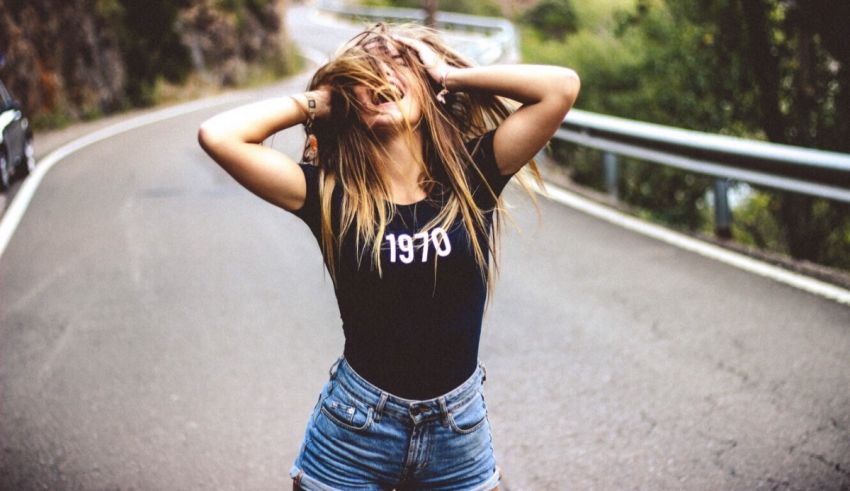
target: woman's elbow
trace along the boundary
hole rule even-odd
[[[214,149],[222,145],[226,138],[224,134],[208,121],[204,121],[198,129],[197,138],[200,145],[207,153],[212,154]]]
[[[558,94],[561,107],[565,115],[572,107],[576,101],[579,93],[581,84],[579,76],[574,70],[567,68],[561,68],[559,72],[556,94]]]

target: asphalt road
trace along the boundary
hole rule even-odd
[[[194,137],[199,123],[223,108],[218,106],[140,128],[86,148],[66,158],[47,175],[0,262],[0,489],[259,490],[289,488],[288,476],[309,412],[343,341],[336,303],[315,242],[304,224],[244,191],[201,152]],[[508,489],[850,489],[850,308],[738,270],[596,220],[544,199],[538,209],[515,187],[506,191],[518,229],[507,229],[502,242],[501,277],[486,319],[480,354],[488,369],[486,392],[497,455]],[[326,53],[349,34],[315,22],[305,9],[293,9],[290,30],[298,41]],[[307,82],[304,76],[250,94],[253,99],[302,90]],[[293,129],[277,135],[270,144],[294,155],[300,150],[301,132]]]

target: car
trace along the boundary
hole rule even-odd
[[[15,101],[0,80],[0,192],[8,189],[14,177],[28,175],[35,167],[35,160],[33,142],[33,134],[28,119],[24,116],[19,102]]]

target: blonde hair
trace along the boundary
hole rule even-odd
[[[390,26],[380,22],[356,36],[328,63],[319,68],[309,84],[309,91],[326,85],[331,91],[331,116],[315,122],[311,130],[318,142],[318,151],[314,163],[319,169],[321,205],[321,241],[324,257],[332,278],[336,282],[337,261],[343,241],[348,233],[354,233],[358,261],[371,256],[372,264],[381,275],[381,242],[388,223],[396,213],[389,183],[377,164],[388,157],[380,139],[359,117],[367,110],[355,94],[354,87],[365,86],[370,93],[380,94],[398,103],[400,95],[391,88],[382,68],[382,62],[405,72],[410,95],[417,98],[422,116],[415,129],[405,120],[401,129],[409,137],[418,129],[422,137],[422,183],[429,197],[435,195],[444,202],[439,213],[423,229],[439,226],[447,230],[459,217],[468,235],[475,260],[491,291],[493,282],[484,253],[486,247],[493,258],[493,266],[498,269],[496,253],[503,203],[489,187],[481,171],[473,161],[464,143],[498,126],[515,108],[507,102],[490,94],[474,92],[454,92],[446,96],[446,104],[437,102],[435,95],[442,88],[432,81],[415,52],[393,38],[394,34],[420,40],[428,45],[453,67],[471,67],[471,63],[444,43],[433,30],[415,25]],[[467,176],[470,171],[477,172],[496,204],[493,214],[493,234],[488,233],[485,211],[476,206]],[[341,185],[343,193],[338,236],[333,233],[331,207],[333,190]],[[529,167],[541,185],[540,175],[533,161]],[[388,49],[391,44],[398,54]],[[413,137],[407,143],[413,145]]]

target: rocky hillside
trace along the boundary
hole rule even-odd
[[[284,25],[285,0],[0,0],[0,51],[5,55],[6,63],[0,71],[0,77],[37,123],[49,125],[114,111],[123,107],[153,103],[153,87],[160,79],[179,84],[195,72],[206,82],[215,85],[235,85],[244,81],[251,67],[260,65],[277,74],[283,74],[292,63]]]

